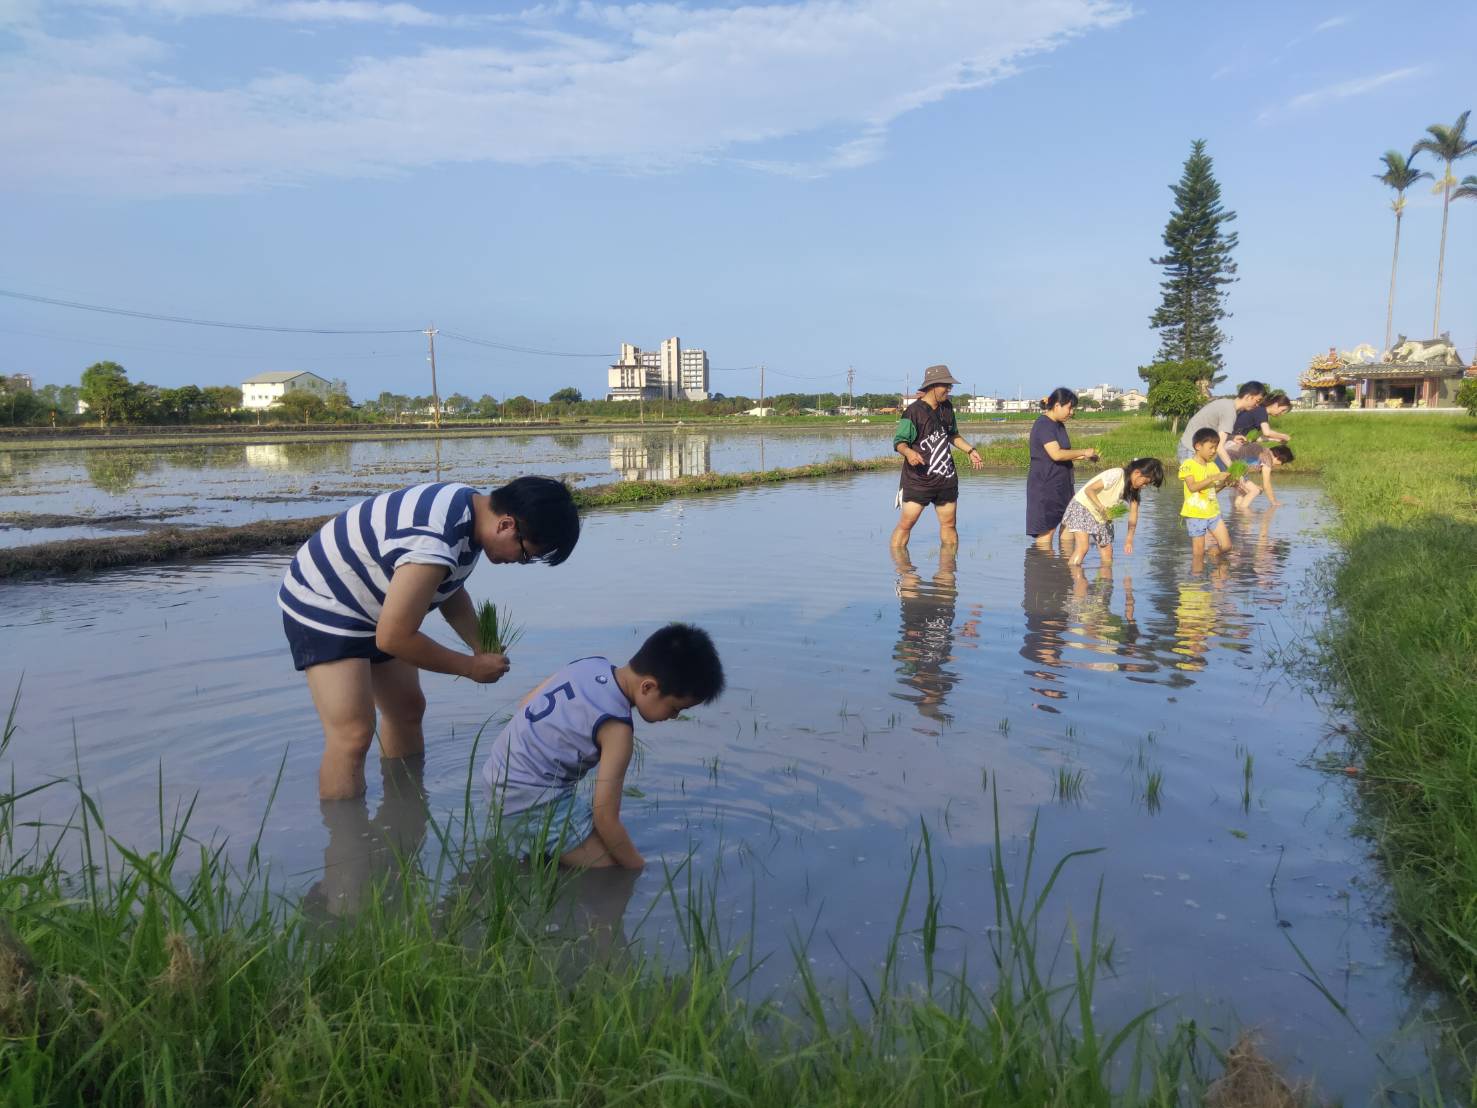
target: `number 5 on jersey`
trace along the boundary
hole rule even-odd
[[[525,710],[525,718],[531,723],[535,723],[545,718],[553,712],[557,704],[557,696],[562,693],[568,700],[573,700],[575,696],[571,683],[566,682],[548,691],[544,695],[543,705],[536,713],[532,705],[528,706]]]

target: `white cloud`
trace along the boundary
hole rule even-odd
[[[1119,0],[803,0],[797,3],[691,10],[669,4],[585,5],[557,27],[546,8],[532,22],[483,32],[479,44],[425,47],[412,54],[354,59],[332,77],[272,73],[229,88],[197,88],[143,66],[124,74],[82,64],[57,72],[28,52],[0,62],[0,102],[26,102],[26,112],[0,114],[0,147],[30,151],[18,177],[35,185],[131,192],[225,192],[317,178],[385,174],[449,162],[572,163],[659,170],[720,158],[805,177],[863,165],[882,156],[888,125],[917,107],[1006,78],[1020,60],[1129,17]],[[791,161],[766,160],[758,144],[777,139],[813,140],[828,135],[830,150]],[[137,0],[184,9],[245,0]],[[303,0],[299,7],[318,7],[329,0]]]
[[[1294,96],[1279,108],[1269,109],[1261,113],[1258,119],[1263,122],[1280,115],[1309,110],[1330,103],[1366,94],[1393,83],[1411,78],[1424,70],[1420,65],[1388,71],[1384,73],[1342,82]]]
[[[397,26],[443,26],[459,22],[408,3],[371,0],[84,0],[79,6],[132,15],[146,15],[178,20],[211,17],[244,17],[296,22],[376,23]]]
[[[1352,17],[1346,14],[1331,17],[1321,22],[1313,28],[1312,34],[1318,34],[1344,26],[1352,22]]]

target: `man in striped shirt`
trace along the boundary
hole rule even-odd
[[[365,791],[364,764],[379,719],[378,734],[382,757],[399,758],[422,754],[425,701],[418,670],[455,674],[482,683],[496,682],[510,668],[506,655],[480,652],[476,613],[463,585],[481,554],[494,564],[563,563],[579,539],[579,517],[567,487],[555,478],[521,477],[484,495],[461,483],[422,484],[363,500],[327,522],[293,557],[277,595],[295,667],[304,672],[324,729],[325,747],[319,778],[320,798],[356,797]],[[471,653],[445,648],[420,630],[427,613],[437,608]]]

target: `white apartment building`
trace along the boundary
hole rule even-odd
[[[1090,387],[1076,389],[1080,401],[1085,402],[1091,400],[1100,407],[1111,401],[1121,401],[1123,410],[1128,411],[1136,411],[1147,403],[1147,396],[1134,387],[1126,390],[1104,383]]]
[[[308,371],[275,371],[259,374],[242,382],[242,407],[251,410],[267,409],[278,403],[288,392],[307,391],[326,401],[332,390],[331,382]]]
[[[618,401],[674,399],[703,400],[708,398],[709,367],[706,352],[700,349],[683,349],[679,338],[674,336],[662,341],[657,351],[645,351],[631,343],[622,343],[617,362],[609,367],[606,399]]]
[[[680,372],[679,385],[682,398],[690,400],[707,400],[709,393],[709,362],[705,350],[692,348],[680,350]]]

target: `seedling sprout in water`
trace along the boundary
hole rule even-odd
[[[477,610],[479,644],[481,652],[505,654],[521,638],[524,629],[521,624],[516,624],[509,619],[505,609],[501,614],[493,601],[484,601]]]

